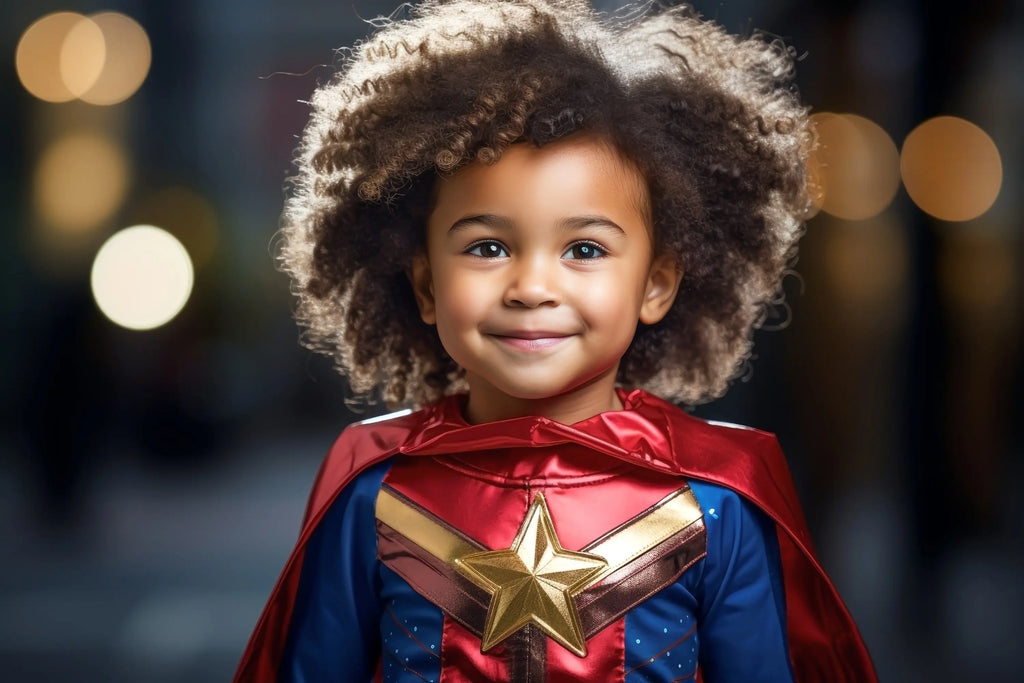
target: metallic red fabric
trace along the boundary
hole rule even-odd
[[[774,436],[765,432],[710,425],[641,390],[620,393],[625,410],[603,413],[573,425],[564,425],[538,416],[469,426],[460,415],[464,397],[450,397],[413,415],[347,429],[333,447],[315,483],[300,539],[261,617],[236,674],[235,681],[274,681],[284,645],[301,568],[304,544],[337,493],[359,472],[396,454],[457,456],[462,453],[474,453],[474,462],[488,450],[573,444],[655,471],[708,481],[733,489],[758,506],[777,523],[787,601],[788,633],[794,674],[799,683],[824,681],[856,683],[877,681],[870,658],[853,621],[816,558],[785,460]],[[587,542],[570,522],[572,511],[560,510],[554,517],[562,521],[557,531],[567,547]],[[492,520],[494,533],[513,537],[528,502],[524,497],[521,509]],[[621,506],[609,506],[608,516],[624,522],[632,502],[624,500]],[[568,447],[566,467],[580,467]],[[464,510],[476,509],[462,501]],[[557,497],[548,504],[557,507]]]
[[[533,498],[533,492],[517,486],[505,488],[507,468],[501,465],[514,460],[519,466],[512,476],[526,476],[543,484],[543,491],[560,541],[566,549],[579,550],[608,531],[625,523],[679,488],[679,480],[652,473],[633,477],[629,480],[610,476],[619,466],[609,469],[616,461],[598,458],[606,470],[593,472],[595,458],[590,450],[573,444],[561,444],[557,449],[531,448],[518,451],[499,449],[467,458],[458,456],[442,458],[443,467],[422,468],[414,459],[402,459],[394,465],[385,478],[386,484],[488,548],[506,548],[512,542]],[[588,486],[577,486],[570,495],[561,483],[579,485],[581,475],[589,478]],[[459,495],[437,496],[438,491],[459,491]]]
[[[581,681],[623,681],[625,652],[624,647],[625,628],[624,619],[619,619],[587,640],[589,656],[583,660],[550,639],[546,639],[547,655],[547,683],[577,683]]]
[[[488,653],[481,653],[479,647],[480,640],[478,636],[464,628],[456,622],[445,616],[443,625],[441,683],[478,683],[482,681],[494,681],[509,680],[508,671],[503,649],[506,645],[500,645]]]
[[[582,590],[575,598],[583,635],[587,640],[625,615],[628,611],[677,580],[683,572],[706,554],[706,538],[703,520],[698,518],[667,538],[655,544],[610,573],[597,584]],[[478,637],[483,637],[490,597],[487,592],[466,578],[447,561],[422,548],[416,540],[392,528],[378,517],[377,522],[378,559],[404,579],[414,590]],[[416,487],[417,498],[433,500],[434,494],[449,498],[462,494],[460,484],[480,485],[479,467],[473,475],[437,477],[436,468],[452,465],[448,458],[406,458],[394,466],[384,486],[389,496],[459,536],[480,552],[486,547],[394,487],[394,480],[409,494],[409,487]],[[561,473],[557,476],[519,480],[518,490],[522,491],[526,482],[528,487],[543,492],[576,493],[575,500],[595,501],[591,487],[598,486],[610,496],[600,500],[607,510],[617,493],[627,493],[641,482],[608,481],[624,466],[615,467],[596,477],[589,472],[572,478],[572,484],[562,486],[561,475],[573,476],[559,465],[557,456],[548,459],[543,449],[524,449],[524,461],[543,457]],[[620,533],[655,508],[650,508],[620,527],[605,530],[593,523],[605,519],[605,515],[574,516],[574,526],[584,530],[590,524],[593,540],[585,546],[569,548],[577,551],[594,552],[594,544],[613,533]],[[687,484],[667,475],[654,475],[663,480],[650,491],[664,489],[666,481],[679,488],[669,498],[688,488]],[[483,522],[494,517],[493,509],[478,508],[473,527],[483,526],[490,532],[490,526]],[[512,504],[521,505],[522,495],[511,496]],[[490,496],[496,505],[510,496]],[[507,471],[495,477],[499,484],[507,477]],[[640,474],[642,483],[644,471],[631,468],[633,475]],[[568,501],[562,509],[573,508],[572,502]],[[544,635],[539,631],[535,634],[544,642]],[[525,648],[531,651],[539,649],[530,645]],[[444,508],[435,503],[431,509]],[[475,497],[462,495],[463,500]]]
[[[560,541],[566,549],[578,551],[627,522],[679,489],[680,479],[657,472],[633,470],[631,477],[614,476],[630,465],[594,453],[592,449],[571,443],[563,443],[552,446],[533,446],[433,458],[404,458],[397,461],[383,480],[386,486],[488,548],[509,548],[537,491],[543,491]],[[621,680],[624,656],[623,624],[617,610],[610,626],[587,634],[587,658],[580,658],[543,635],[533,640],[546,650],[546,664],[538,682]],[[662,577],[655,563],[651,572],[631,577],[631,581],[641,581],[639,600],[675,579],[680,572],[669,567],[671,575]],[[522,487],[525,480],[536,482],[536,491]],[[644,591],[643,579],[658,584]],[[479,634],[469,647],[480,650]],[[427,595],[407,575],[399,571],[422,594]],[[445,619],[445,629],[455,626],[454,619]]]

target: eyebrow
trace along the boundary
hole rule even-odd
[[[585,215],[566,218],[559,222],[559,227],[564,231],[568,231],[591,227],[605,227],[625,235],[623,228],[609,218],[599,215]],[[465,229],[472,225],[481,224],[490,227],[506,229],[513,227],[515,223],[509,218],[493,214],[480,214],[464,217],[454,222],[448,230],[449,234]]]
[[[449,234],[465,229],[472,225],[481,224],[491,227],[500,228],[510,228],[514,223],[506,217],[490,214],[480,214],[461,218],[453,223],[448,230]]]
[[[611,219],[601,215],[586,215],[567,218],[560,222],[561,227],[565,230],[571,230],[592,227],[604,227],[609,228],[620,233],[625,234],[625,230]]]

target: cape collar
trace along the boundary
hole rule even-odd
[[[408,455],[436,455],[504,448],[550,446],[567,443],[583,445],[593,450],[649,469],[676,474],[692,471],[693,467],[707,464],[736,446],[736,438],[726,438],[731,448],[722,448],[723,432],[746,432],[739,440],[771,436],[756,430],[723,429],[688,415],[680,409],[642,390],[619,391],[624,410],[604,412],[569,426],[544,417],[530,416],[474,425],[468,424],[461,415],[465,395],[449,396],[421,412],[419,426],[411,431],[398,450]]]

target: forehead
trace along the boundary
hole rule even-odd
[[[640,171],[608,141],[590,134],[577,134],[541,147],[528,143],[517,143],[506,149],[499,161],[491,165],[475,162],[450,175],[439,178],[435,193],[434,213],[464,210],[490,211],[504,207],[545,211],[557,214],[606,213],[633,220],[639,217],[645,226],[649,224],[649,201],[647,183]]]

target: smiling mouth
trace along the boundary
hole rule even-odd
[[[553,332],[516,332],[509,334],[494,334],[490,335],[501,343],[521,351],[539,351],[553,348],[575,335]]]

